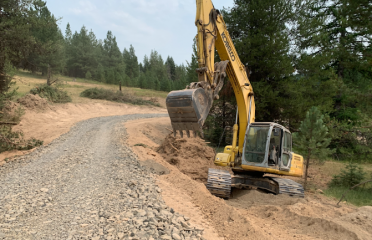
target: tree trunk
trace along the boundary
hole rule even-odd
[[[307,159],[306,163],[305,178],[304,185],[304,189],[306,189],[307,185],[307,181],[308,171],[310,159],[311,153],[311,149],[308,149]]]
[[[47,85],[50,86],[52,85],[51,80],[51,74],[50,67],[48,64],[47,73]]]

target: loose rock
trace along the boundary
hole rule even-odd
[[[128,115],[126,116],[105,117],[90,119],[79,123],[67,133],[46,146],[38,148],[30,154],[14,160],[0,168],[0,226],[6,226],[8,230],[0,233],[0,238],[13,239],[129,239],[183,239],[183,236],[196,236],[200,240],[202,231],[195,226],[190,226],[185,222],[190,220],[166,206],[161,195],[161,189],[157,187],[153,170],[141,165],[128,146],[123,145],[119,142],[127,137],[123,122],[143,117],[155,117],[160,115]]]

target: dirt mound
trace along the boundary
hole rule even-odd
[[[39,109],[44,110],[49,108],[48,101],[45,99],[40,97],[39,95],[28,94],[23,97],[19,99],[18,98],[18,102],[27,108],[32,109]]]
[[[268,193],[263,192],[259,190],[244,190],[233,188],[231,197],[226,203],[232,206],[240,208],[246,208],[253,204],[258,205],[291,205],[303,200],[304,199],[292,197],[288,195],[282,194],[276,195]]]
[[[211,195],[201,180],[206,179],[208,167],[216,168],[213,164],[214,151],[202,139],[196,138],[174,138],[168,135],[171,130],[169,118],[162,118],[158,119],[150,119],[126,123],[129,136],[127,140],[141,160],[145,161],[150,158],[169,169],[170,173],[158,176],[158,184],[162,191],[163,198],[167,205],[186,216],[190,217],[194,224],[201,226],[205,229],[203,238],[217,240],[253,239],[276,239],[280,240],[295,239],[309,240],[314,239],[330,239],[347,240],[351,239],[366,240],[372,239],[372,207],[366,207],[356,208],[348,204],[343,204],[341,208],[336,205],[338,200],[331,199],[321,194],[306,192],[305,198],[296,198],[284,195],[274,195],[255,190],[244,190],[234,189],[230,200],[224,200]],[[135,146],[139,143],[144,143],[148,147]],[[297,177],[294,181],[301,182]]]
[[[205,182],[207,181],[208,172],[208,168],[215,167],[213,162],[215,153],[214,149],[206,145],[204,140],[199,138],[176,138],[169,134],[164,140],[158,149],[157,152],[161,154],[165,160],[171,164],[176,166],[181,172],[189,176],[193,179],[198,181]]]
[[[5,104],[3,111],[6,114],[13,114],[20,106],[20,104],[15,102],[9,101],[8,100]]]
[[[359,209],[355,212],[350,213],[341,217],[338,221],[338,223],[351,231],[356,232],[357,236],[358,234],[359,239],[371,239],[372,219],[372,206],[364,206],[359,208],[357,208]]]

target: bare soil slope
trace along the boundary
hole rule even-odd
[[[171,164],[175,166],[183,173],[189,176],[194,180],[205,183],[207,182],[208,170],[209,168],[214,167],[213,160],[215,155],[215,151],[210,147],[206,145],[204,140],[199,138],[175,138],[172,133],[167,135],[157,150],[166,161]],[[198,168],[194,167],[198,165]]]
[[[234,190],[231,199],[225,200],[212,196],[205,187],[206,172],[209,167],[213,167],[214,150],[207,146],[202,139],[183,139],[170,137],[171,128],[169,118],[160,118],[156,119],[147,119],[125,123],[130,137],[128,143],[140,159],[147,162],[151,161],[164,166],[169,171],[162,171],[157,181],[162,190],[162,195],[168,206],[191,218],[196,223],[205,229],[204,237],[208,239],[335,239],[372,239],[372,207],[365,207],[357,208],[350,205],[343,204],[341,208],[336,207],[336,202],[320,194],[307,193],[304,199],[293,198],[288,196],[267,194],[254,190]]]

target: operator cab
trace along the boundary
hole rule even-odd
[[[281,125],[274,123],[257,123],[257,122],[249,125],[247,129],[246,134],[242,157],[241,165],[269,168],[285,171],[289,171],[291,166],[292,154],[292,137],[290,131]]]

